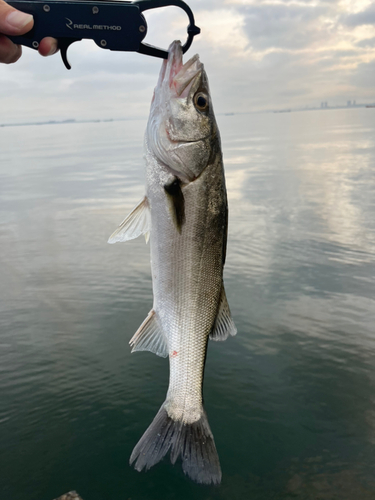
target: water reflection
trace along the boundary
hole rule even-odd
[[[240,333],[225,343],[210,343],[206,368],[205,401],[224,472],[221,488],[201,488],[185,479],[179,467],[172,468],[166,461],[143,476],[126,465],[132,449],[165,397],[168,375],[166,361],[147,353],[130,354],[128,343],[152,305],[149,251],[142,238],[123,245],[106,245],[107,238],[144,193],[143,146],[144,121],[61,125],[49,127],[2,128],[0,138],[0,262],[2,279],[0,289],[0,438],[1,496],[14,500],[52,498],[75,487],[83,497],[95,500],[124,498],[257,498],[261,499],[374,498],[373,476],[375,429],[375,354],[373,277],[375,272],[374,205],[375,118],[365,110],[355,110],[219,117],[225,160],[230,211],[229,241],[225,276],[228,299]]]

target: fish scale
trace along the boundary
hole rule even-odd
[[[195,56],[183,65],[181,43],[175,42],[170,46],[168,61],[163,63],[152,103],[145,138],[146,180],[146,196],[112,235],[109,242],[126,241],[142,234],[150,235],[150,246],[153,289],[153,308],[130,342],[134,351],[147,350],[169,358],[170,376],[166,399],[153,421],[133,450],[130,460],[138,471],[152,467],[169,452],[173,464],[181,456],[183,471],[197,483],[218,484],[221,480],[221,470],[214,440],[203,405],[203,380],[208,340],[224,340],[236,332],[224,291],[223,278],[227,232],[227,201],[220,138],[212,107],[207,77],[199,57]]]
[[[217,314],[222,282],[222,240],[217,238],[217,249],[213,248],[212,241],[206,242],[210,235],[209,231],[205,232],[204,238],[199,237],[200,223],[206,227],[215,220],[207,222],[209,215],[206,206],[197,207],[190,198],[199,196],[198,189],[207,191],[206,179],[202,176],[187,187],[192,193],[184,193],[186,205],[191,208],[187,211],[185,226],[180,235],[175,236],[176,231],[172,219],[163,219],[166,223],[164,229],[165,238],[163,240],[160,262],[152,263],[160,268],[160,274],[173,276],[176,286],[172,285],[174,290],[179,289],[179,283],[184,285],[176,300],[175,293],[171,298],[171,303],[166,306],[169,311],[168,316],[179,321],[172,321],[169,340],[169,353],[178,352],[176,357],[170,356],[170,382],[167,401],[169,415],[174,413],[187,424],[199,419],[203,413],[201,388],[203,376],[203,369],[207,340]],[[165,298],[167,290],[155,280],[154,295],[156,304],[159,296]],[[221,203],[221,211],[226,212],[226,198]],[[161,219],[155,206],[155,218]],[[190,249],[190,256],[186,254],[186,248]],[[180,255],[185,255],[184,259],[175,258]],[[217,227],[212,226],[213,230],[217,233]],[[158,306],[153,309],[158,313]],[[151,247],[154,242],[151,237]],[[223,175],[220,182],[224,182]],[[211,186],[212,191],[216,186]],[[160,186],[161,192],[164,186]],[[202,252],[202,246],[206,251]]]

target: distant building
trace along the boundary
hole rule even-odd
[[[347,102],[347,107],[350,107],[351,106],[351,102],[349,99]]]
[[[321,108],[324,109],[328,108],[328,102],[321,102]]]

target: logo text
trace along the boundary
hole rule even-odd
[[[77,24],[73,23],[73,21],[68,18],[65,19],[69,22],[65,24],[69,29],[74,30],[74,29],[81,30],[92,30],[119,31],[123,28],[122,27],[117,25],[97,25],[81,24]]]

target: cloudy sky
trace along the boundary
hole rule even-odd
[[[359,102],[375,102],[375,3],[368,0],[187,0],[202,31],[185,57],[199,53],[208,73],[216,112],[237,112],[314,106],[325,100],[331,105],[344,104],[348,99]],[[0,124],[34,120],[75,118],[79,119],[147,116],[150,102],[160,66],[160,60],[135,53],[118,53],[100,49],[94,42],[84,41],[70,46],[68,56],[73,68],[70,72],[66,70],[59,55],[44,59],[35,51],[25,48],[21,61],[12,66],[0,65]],[[146,39],[148,43],[165,47],[175,38],[184,40],[187,18],[183,11],[173,6],[148,12],[146,16],[149,30]]]

